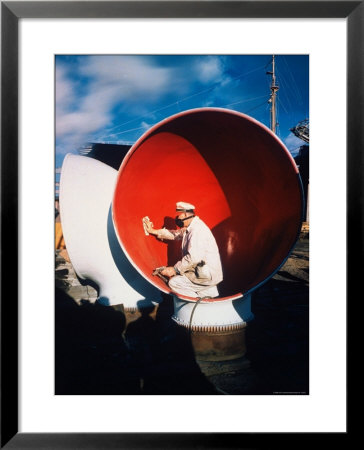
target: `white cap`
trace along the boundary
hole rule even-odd
[[[177,202],[176,205],[176,211],[183,211],[187,212],[188,211],[193,211],[195,210],[195,206],[189,203],[183,202]]]

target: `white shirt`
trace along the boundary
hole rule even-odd
[[[204,261],[211,274],[211,284],[217,284],[221,282],[223,277],[220,255],[216,241],[211,231],[203,221],[196,215],[192,220],[190,224],[186,229],[176,230],[168,230],[166,229],[158,230],[157,238],[164,239],[175,240],[182,239],[182,259],[173,266],[178,272],[183,273],[194,264]]]

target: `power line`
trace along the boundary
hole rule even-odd
[[[263,98],[267,98],[267,94],[265,94],[265,95],[248,99],[246,99],[232,103],[226,104],[221,106],[217,106],[223,108],[223,107],[232,106],[241,103],[247,103],[247,102]]]
[[[289,89],[292,90],[292,89],[290,85],[287,81],[285,77],[282,72],[278,69],[277,70],[277,75],[279,78],[282,89],[281,91],[286,98],[287,102],[288,102],[289,108],[292,108],[292,105],[288,95],[288,91]],[[295,96],[295,93],[292,91],[292,95]]]
[[[179,106],[179,104],[185,101],[212,90],[221,85],[221,81],[215,83],[211,86],[196,93],[185,97],[177,101],[172,103],[153,111],[149,112],[142,116],[135,118],[123,123],[113,127],[106,131],[109,133],[115,129],[119,128],[125,125],[144,118],[168,108],[174,106]],[[232,78],[227,81],[228,83],[232,82],[249,75],[265,67],[266,66],[260,66],[236,77]],[[110,136],[109,135],[104,135],[98,138],[100,139]]]
[[[278,97],[278,102],[283,108],[286,113],[289,114],[282,101],[278,96],[277,99]]]
[[[113,134],[106,136],[109,137],[118,136],[118,135],[127,133],[131,131],[134,131],[147,128],[145,126],[141,126],[141,127],[134,128],[127,130],[115,133],[111,133]],[[102,137],[98,138],[101,139],[102,139]],[[152,126],[155,124],[150,125]]]
[[[223,108],[228,106],[232,106],[241,103],[247,103],[247,102],[263,98],[267,98],[267,94],[262,96],[256,97],[242,100],[240,101],[224,105],[218,106],[217,107]],[[140,126],[142,127],[138,127],[111,134],[106,137],[112,137],[127,133],[129,132],[138,130],[146,128],[145,126]],[[257,107],[261,106],[266,103],[265,101],[262,105],[258,105]],[[156,124],[151,124],[149,128],[155,125]],[[256,109],[255,108],[254,106],[251,110],[252,110]],[[102,139],[102,137],[101,137],[97,139]]]
[[[292,87],[296,92],[297,99],[300,104],[302,104],[302,94],[300,89],[297,84],[294,76],[283,54],[282,57],[282,58],[288,70],[288,74],[290,77],[293,83]]]
[[[262,103],[244,112],[247,114],[247,113],[259,108],[264,105],[267,105],[267,101],[266,101]]]
[[[115,133],[111,133],[110,135],[110,132],[127,124],[134,122],[134,121],[143,119],[151,115],[161,111],[177,104],[177,102],[175,102],[173,103],[153,111],[145,114],[145,115],[135,118],[123,123],[108,130],[109,134],[99,137],[99,139],[101,139],[105,137],[107,137],[114,134]]]
[[[218,106],[215,107],[222,108],[242,103],[247,103],[247,102],[263,98],[267,98],[267,95],[263,95],[263,96],[256,97],[242,100],[240,101],[224,105]],[[109,135],[109,137],[118,136],[118,135],[127,133],[131,131],[134,131],[145,128],[145,126],[141,126],[141,127],[134,128]],[[156,124],[151,124],[150,127],[154,126]],[[266,103],[265,101],[263,104],[257,106],[261,106]],[[253,110],[256,108],[255,107],[251,109]]]

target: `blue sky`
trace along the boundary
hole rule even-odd
[[[77,153],[79,147],[88,142],[100,142],[132,144],[151,126],[172,115],[184,110],[202,107],[223,107],[248,114],[264,124],[270,126],[269,104],[270,88],[270,76],[265,73],[271,69],[272,55],[142,55],[135,56],[101,55],[57,55],[56,60],[56,167],[61,167],[64,156],[68,153]],[[309,117],[309,57],[305,55],[276,55],[276,73],[279,86],[278,97],[278,135],[295,157],[299,146],[305,144],[290,132],[290,128]]]

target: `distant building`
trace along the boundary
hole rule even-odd
[[[112,167],[116,170],[118,170],[122,161],[127,153],[131,147],[131,145],[105,144],[107,143],[88,143],[78,151],[80,155],[90,157],[98,160]]]

